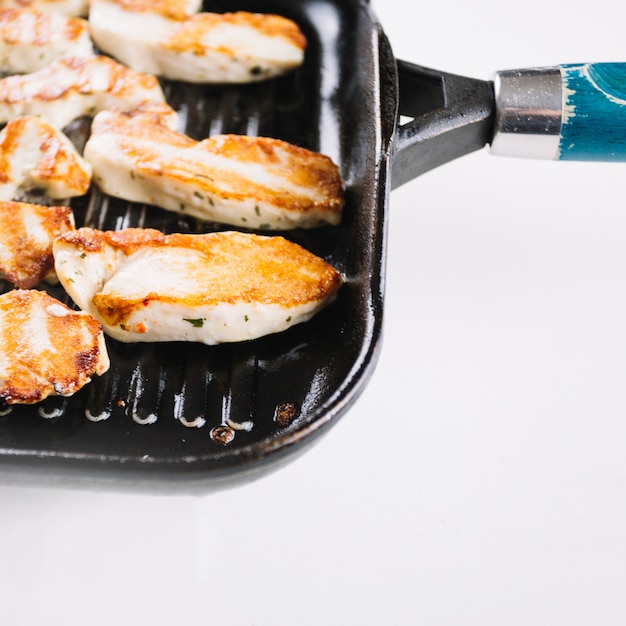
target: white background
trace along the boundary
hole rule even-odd
[[[378,368],[359,402],[312,451],[281,471],[244,487],[204,496],[162,496],[56,488],[0,486],[0,623],[8,625],[215,624],[230,626],[309,626],[325,624],[462,626],[619,625],[626,623],[626,240],[625,165],[545,163],[494,157],[485,150],[444,166],[392,192],[384,344]],[[373,5],[398,57],[447,71],[488,79],[498,69],[583,61],[626,60],[623,4],[608,0],[590,3],[530,0],[517,5],[485,0],[408,3],[404,0],[374,0]]]

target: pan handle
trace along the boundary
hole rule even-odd
[[[495,91],[497,118],[492,146],[493,154],[564,160],[600,161],[626,161],[626,63],[588,63],[563,65],[549,68],[539,68],[498,72],[495,78]]]
[[[493,137],[495,117],[494,83],[434,70],[398,59],[397,64],[399,95],[399,115],[412,119],[403,124],[399,124],[393,144],[393,161],[391,185],[393,189],[440,165],[484,147]]]
[[[392,176],[392,189],[433,168],[490,144],[494,154],[559,160],[626,161],[626,63],[569,64],[554,67],[504,71],[496,73],[494,81],[484,81],[441,72],[401,61],[397,61],[399,92],[399,115],[411,118],[406,124],[399,123],[394,141]]]

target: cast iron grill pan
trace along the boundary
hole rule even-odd
[[[280,233],[326,259],[344,274],[347,281],[336,302],[309,322],[279,334],[244,343],[215,346],[181,343],[123,344],[106,337],[112,368],[70,398],[50,398],[36,406],[17,406],[0,418],[0,465],[5,475],[24,474],[116,479],[163,484],[219,480],[261,474],[301,449],[347,408],[362,388],[377,353],[381,323],[384,232],[386,157],[381,147],[391,135],[396,113],[382,120],[376,95],[381,89],[379,34],[364,3],[277,0],[272,2],[206,2],[204,10],[219,12],[237,10],[275,12],[297,20],[309,41],[305,65],[293,74],[268,82],[242,86],[203,86],[163,81],[168,102],[180,112],[186,134],[198,139],[224,132],[271,136],[328,154],[339,164],[347,184],[347,202],[341,226]],[[89,195],[72,202],[77,224],[105,230],[149,226],[170,233],[227,230],[223,225],[204,223],[148,206],[106,197],[93,187]],[[90,121],[78,119],[67,132],[79,146],[84,142]],[[37,287],[72,305],[60,286],[41,285]],[[3,292],[12,288],[8,283],[1,284]]]

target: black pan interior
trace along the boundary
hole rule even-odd
[[[66,472],[96,477],[102,473],[142,481],[205,481],[261,473],[311,442],[350,406],[364,385],[377,354],[381,328],[384,258],[387,151],[395,123],[395,66],[366,2],[333,0],[270,0],[266,1],[206,2],[203,10],[222,12],[240,10],[277,13],[297,20],[309,41],[305,65],[293,74],[269,82],[243,86],[203,86],[163,82],[168,101],[181,113],[186,133],[198,139],[223,132],[272,136],[330,155],[340,166],[346,182],[347,203],[341,226],[289,232],[285,235],[328,260],[343,273],[347,281],[337,301],[311,321],[284,333],[249,342],[211,347],[184,343],[124,344],[106,338],[113,367],[70,399],[52,398],[35,407],[16,407],[0,418],[0,465],[5,471]],[[168,232],[203,232],[225,228],[217,224],[196,222],[156,208],[108,198],[93,189],[89,195],[72,203],[77,223],[98,228],[153,227]],[[82,119],[70,134],[79,144],[89,123]],[[38,286],[68,303],[61,288],[42,285]]]

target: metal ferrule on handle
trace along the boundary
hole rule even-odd
[[[558,67],[497,72],[494,81],[496,108],[496,119],[492,150],[494,154],[503,155],[564,160],[626,161],[626,63],[566,64]]]
[[[500,71],[494,77],[494,86],[496,105],[496,120],[494,136],[492,143],[492,152],[497,155],[552,159],[557,158],[559,148],[562,119],[562,85],[560,69],[554,68]]]

